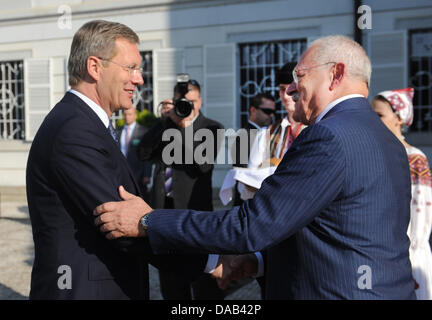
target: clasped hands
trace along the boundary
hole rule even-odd
[[[258,260],[254,253],[249,254],[237,255],[220,255],[217,266],[213,272],[211,273],[212,277],[217,279],[218,286],[222,289],[226,289],[228,286],[231,280],[239,280],[244,278],[248,278],[252,277],[256,275],[258,271]]]
[[[142,216],[149,213],[153,210],[143,199],[128,192],[120,185],[119,190],[120,197],[125,201],[109,202],[103,203],[94,209],[93,214],[96,216],[95,221],[96,226],[99,226],[100,231],[106,234],[106,239],[114,239],[122,237],[146,237],[146,232],[140,222]],[[238,280],[244,278],[251,277],[257,274],[258,266],[258,261],[254,253],[235,256],[237,255],[220,255],[217,265],[213,272],[211,273],[212,277],[216,278],[220,288],[225,289],[231,280]]]

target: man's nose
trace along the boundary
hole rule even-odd
[[[136,85],[143,85],[144,83],[144,82],[141,72],[139,72],[132,78],[132,82]]]
[[[297,91],[297,85],[294,81],[287,87],[286,92],[289,96],[290,95],[294,92]]]

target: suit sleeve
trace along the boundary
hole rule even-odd
[[[198,252],[225,253],[242,253],[259,251],[275,245],[286,239],[313,221],[331,202],[335,201],[342,190],[344,178],[345,161],[344,152],[339,141],[326,126],[315,125],[305,129],[286,154],[275,173],[264,181],[261,188],[251,200],[247,201],[241,206],[226,211],[206,212],[187,210],[155,210],[150,214],[148,234],[153,251],[158,254],[172,250]]]

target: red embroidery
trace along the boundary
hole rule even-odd
[[[427,159],[423,155],[417,154],[412,154],[408,156],[410,168],[411,180],[413,184],[419,184],[428,186],[432,187],[431,173],[429,167]],[[420,193],[420,191],[417,192]]]

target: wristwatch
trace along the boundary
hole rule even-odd
[[[147,231],[148,225],[148,220],[150,213],[148,213],[141,217],[140,222],[144,230]]]

